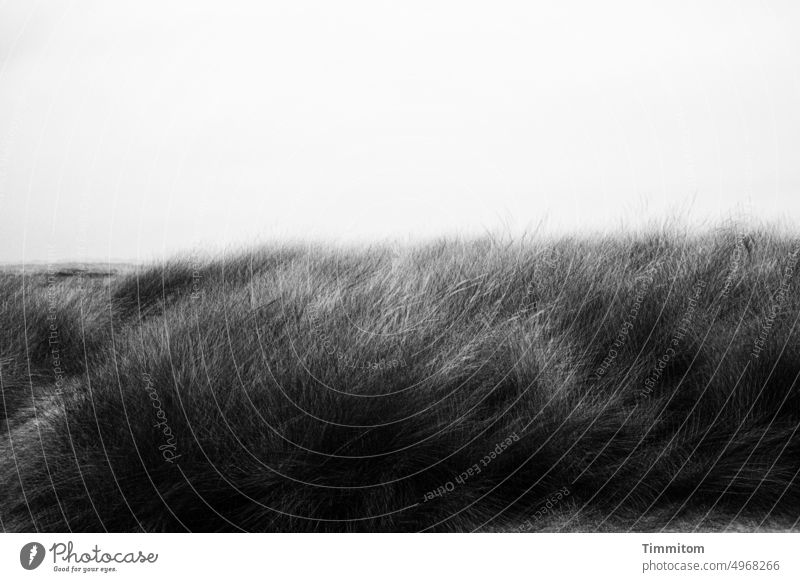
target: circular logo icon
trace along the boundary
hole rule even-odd
[[[45,549],[42,544],[35,542],[30,542],[23,546],[20,552],[20,562],[23,568],[27,570],[33,570],[40,566],[45,557]]]

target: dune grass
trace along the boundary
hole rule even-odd
[[[188,257],[109,276],[76,272],[0,273],[0,526],[7,531],[567,531],[792,529],[800,516],[800,393],[799,288],[800,240],[765,228],[741,233],[731,227],[697,236],[663,231],[626,236],[517,241],[451,240],[404,247],[336,248],[307,245],[261,248],[220,258],[197,260]]]

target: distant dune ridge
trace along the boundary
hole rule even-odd
[[[78,269],[0,270],[0,525],[4,531],[398,531],[791,530],[800,519],[800,329],[800,239],[765,229],[742,232],[732,227],[697,236],[668,232],[579,239],[443,241],[399,248],[330,249],[300,245],[264,248],[212,260],[185,258],[115,273],[94,273]]]

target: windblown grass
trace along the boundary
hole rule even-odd
[[[800,373],[798,240],[762,229],[740,237],[732,228],[700,236],[662,234],[504,243],[495,240],[447,241],[404,248],[334,249],[302,245],[265,249],[196,262],[189,257],[111,277],[0,273],[0,387],[0,525],[7,531],[429,531],[514,530],[527,521],[531,530],[791,529],[800,515],[800,402],[797,380]],[[569,491],[552,506],[553,492]]]

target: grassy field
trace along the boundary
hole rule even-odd
[[[221,258],[185,259],[119,270],[60,266],[0,270],[0,525],[4,531],[591,531],[789,530],[796,527],[800,512],[800,426],[799,239],[767,229],[742,232],[729,228],[692,236],[669,232],[610,237],[509,241],[490,239],[436,242],[404,247],[336,248],[300,245],[258,249]]]

